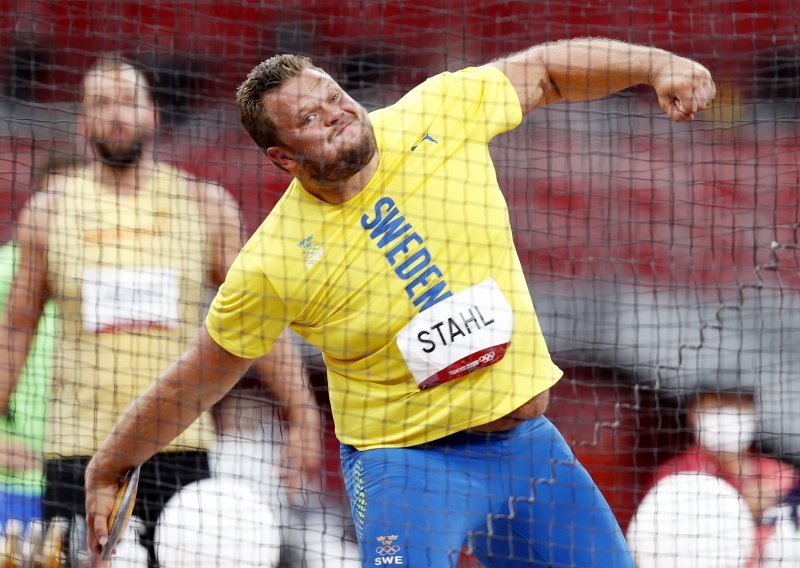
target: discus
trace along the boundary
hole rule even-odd
[[[128,471],[121,481],[115,502],[108,520],[108,540],[101,550],[101,559],[105,561],[109,559],[116,545],[121,537],[134,509],[135,500],[142,466],[138,466]]]

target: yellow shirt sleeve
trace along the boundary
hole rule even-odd
[[[516,90],[503,72],[493,66],[470,67],[454,73],[445,72],[430,78],[411,91],[394,105],[384,110],[392,116],[402,116],[402,129],[408,131],[425,130],[429,124],[443,119],[445,127],[439,134],[450,139],[459,138],[478,143],[489,142],[494,136],[517,127],[523,118],[521,106]]]
[[[219,289],[210,307],[205,324],[210,336],[222,347],[230,353],[243,358],[257,358],[267,353],[294,317],[289,306],[275,287],[264,269],[264,255],[260,252],[266,242],[256,238],[258,232],[239,254],[230,269],[223,284]]]

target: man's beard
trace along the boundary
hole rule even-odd
[[[339,153],[334,160],[325,161],[316,158],[300,156],[298,162],[306,173],[313,179],[319,182],[330,183],[342,182],[348,180],[364,168],[371,160],[378,148],[371,128],[360,143]]]
[[[128,168],[136,164],[140,159],[143,153],[144,146],[142,140],[136,140],[126,147],[119,149],[112,149],[105,141],[98,139],[93,139],[93,144],[97,155],[104,164],[116,168]]]

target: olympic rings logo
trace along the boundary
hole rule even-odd
[[[488,363],[492,361],[495,357],[495,353],[496,352],[492,351],[487,353],[480,356],[478,360],[481,363]]]
[[[393,555],[400,551],[401,547],[392,543],[398,539],[398,535],[390,535],[386,536],[380,536],[376,539],[383,545],[377,548],[376,547],[376,552],[381,555]]]
[[[384,546],[376,548],[376,552],[381,555],[393,555],[400,551],[401,546],[395,545],[389,546]]]

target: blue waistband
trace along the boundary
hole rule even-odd
[[[475,444],[483,444],[503,441],[530,434],[534,430],[550,423],[548,419],[544,416],[538,417],[524,421],[509,430],[494,432],[481,432],[473,430],[466,430],[454,433],[439,439],[415,446],[410,446],[406,448],[416,448],[423,449],[426,447],[440,447],[449,445],[453,446]],[[345,444],[341,444],[341,447],[347,451],[355,451],[355,447]]]

